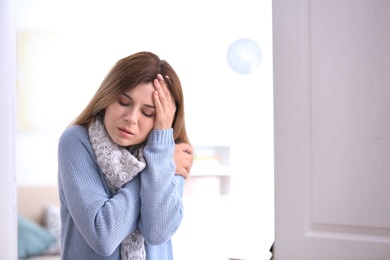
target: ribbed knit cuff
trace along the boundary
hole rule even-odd
[[[149,135],[148,138],[147,144],[170,144],[174,143],[173,134],[173,128],[169,128],[171,129],[157,130],[152,130]]]

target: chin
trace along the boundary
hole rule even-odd
[[[133,145],[133,143],[128,141],[129,140],[124,140],[126,141],[119,139],[120,140],[116,139],[118,140],[114,140],[115,143],[120,146],[125,147]]]

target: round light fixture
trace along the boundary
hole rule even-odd
[[[230,67],[236,72],[242,74],[249,74],[251,73],[260,66],[262,59],[262,52],[260,48],[257,43],[252,40],[248,39],[238,39],[231,44],[228,49],[227,54],[227,60]]]

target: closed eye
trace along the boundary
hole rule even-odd
[[[154,116],[154,114],[149,114],[145,112],[142,112],[143,115],[147,117],[151,117],[150,118]]]
[[[121,106],[129,106],[131,103],[132,99],[126,95],[121,95],[120,97],[119,95],[118,102]]]
[[[120,99],[118,102],[120,105],[125,107],[130,105],[130,103],[122,102]]]
[[[153,117],[155,114],[155,110],[156,109],[152,108],[147,107],[147,108],[142,110],[141,112],[144,116],[152,118],[150,117]]]

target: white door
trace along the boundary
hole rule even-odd
[[[274,260],[285,260],[390,259],[390,0],[273,0],[275,140],[275,235]]]

